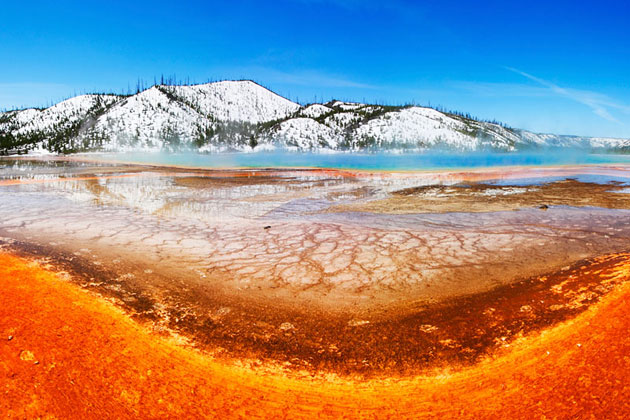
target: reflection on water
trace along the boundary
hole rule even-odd
[[[206,220],[224,220],[234,217],[250,219],[260,217],[277,207],[292,201],[306,198],[322,200],[330,197],[330,202],[340,202],[346,192],[355,190],[354,181],[344,182],[342,178],[328,178],[320,176],[296,178],[287,178],[286,182],[260,183],[240,183],[228,184],[205,178],[204,188],[185,186],[178,182],[179,177],[189,177],[190,174],[162,174],[150,172],[130,176],[126,173],[122,173],[117,177],[88,177],[77,179],[69,178],[59,182],[45,182],[29,183],[12,187],[24,193],[42,194],[65,198],[72,202],[104,206],[120,206],[142,211],[150,214]],[[58,178],[52,174],[47,177],[35,178],[48,181]],[[301,211],[307,211],[315,209],[302,206]]]
[[[74,176],[79,175],[87,171],[92,172],[96,169],[106,170],[114,165],[104,162],[87,162],[64,160],[52,158],[46,159],[12,158],[0,157],[0,180],[27,179],[52,179],[56,178],[60,175],[67,176]]]
[[[569,178],[582,182],[629,184],[630,172],[625,166],[588,166],[515,168],[507,170],[496,168],[471,172],[400,172],[364,173],[359,176],[334,171],[296,170],[217,172],[180,169],[168,170],[161,168],[99,162],[52,159],[0,159],[0,187],[6,191],[12,188],[24,193],[63,197],[72,202],[94,205],[124,207],[154,215],[220,222],[233,218],[252,220],[262,217],[300,218],[320,212],[331,206],[353,203],[358,204],[390,197],[392,193],[410,188],[432,185],[466,185],[477,182],[497,185],[497,189],[487,189],[476,194],[492,196],[524,194],[524,186],[539,185]],[[229,166],[264,166],[281,161],[288,167],[298,162],[324,166],[345,162],[350,167],[405,167],[414,162],[431,166],[449,162],[470,167],[488,162],[502,164],[521,162],[562,161],[560,156],[551,154],[551,158],[538,155],[513,154],[445,155],[373,155],[258,153],[254,154],[198,155],[129,154],[124,159],[149,161],[172,160],[190,165]],[[423,197],[437,199],[455,194],[449,188],[423,191]],[[576,154],[586,161],[625,159],[621,156]],[[120,159],[121,155],[106,155],[98,159]],[[565,160],[576,160],[569,154]]]
[[[455,289],[462,291],[471,285],[490,285],[542,265],[624,248],[628,232],[624,193],[608,199],[608,186],[581,188],[580,183],[552,188],[540,187],[544,182],[568,178],[604,183],[614,180],[627,182],[629,172],[624,166],[586,166],[450,172],[366,173],[360,176],[332,170],[258,170],[210,171],[68,161],[0,160],[0,231],[5,235],[58,243],[81,243],[89,249],[96,243],[103,249],[132,249],[174,269],[196,270],[248,288],[266,282],[297,285],[342,285],[349,289],[371,285],[397,290],[438,278],[462,281],[478,271],[486,277]],[[579,208],[571,208],[573,191],[597,192],[597,201],[574,201]],[[372,204],[376,203],[407,205],[399,215]],[[551,191],[542,196],[552,207],[542,212],[536,200],[545,191]],[[493,261],[502,263],[495,273],[487,267]],[[616,210],[592,208],[610,202]],[[450,187],[422,188],[436,183]],[[329,155],[304,155],[298,158],[320,157]],[[561,190],[562,199],[550,197]],[[482,187],[476,182],[497,184]]]

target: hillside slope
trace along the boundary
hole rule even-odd
[[[36,152],[69,153],[83,151],[197,150],[202,152],[260,150],[283,148],[295,150],[423,150],[432,149],[466,151],[484,150],[511,151],[554,147],[622,151],[630,149],[630,139],[595,138],[534,133],[419,106],[386,106],[336,101],[301,106],[251,81],[224,81],[190,86],[158,85],[129,96],[93,94],[77,96],[45,109],[26,109],[0,113],[0,150],[2,154]]]

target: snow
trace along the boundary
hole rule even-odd
[[[433,109],[417,107],[412,107],[397,111],[389,112],[377,118],[371,120],[357,129],[356,134],[358,138],[373,138],[377,140],[378,144],[383,146],[410,145],[423,147],[439,145],[446,145],[463,150],[475,150],[479,145],[479,140],[462,133],[468,128],[465,124]]]
[[[339,135],[332,129],[310,118],[294,118],[279,124],[274,133],[272,139],[274,141],[280,141],[289,146],[294,146],[304,150],[323,148],[336,148],[341,139]]]
[[[544,134],[534,133],[524,130],[518,130],[518,131],[523,142],[546,147],[581,148],[621,149],[619,148],[630,147],[630,139],[595,137],[567,136],[561,136],[553,134]]]
[[[324,122],[327,126],[336,128],[339,132],[358,122],[362,119],[362,117],[352,112],[343,112],[341,113],[337,113],[325,118]]]
[[[60,126],[67,126],[73,123],[84,119],[88,111],[97,105],[97,101],[101,100],[103,104],[108,105],[113,103],[118,100],[118,97],[113,95],[82,95],[63,101],[53,106],[43,110],[33,109],[28,109],[16,112],[16,113],[11,121],[19,127],[13,134],[24,134],[35,131],[49,131]]]
[[[484,149],[491,149],[507,151],[515,150],[514,144],[519,141],[519,137],[512,132],[496,124],[474,121],[443,113],[431,108],[420,107],[415,106],[388,112],[359,126],[354,135],[358,142],[373,139],[377,147],[401,147],[406,149],[446,148],[450,150],[469,151]]]
[[[34,124],[35,120],[39,117],[42,111],[35,109],[26,109],[22,111],[18,111],[14,113],[13,121],[17,124],[23,127],[29,124]]]
[[[352,102],[335,101],[325,104],[313,104],[303,107],[251,81],[224,81],[190,86],[156,86],[128,97],[112,95],[82,95],[61,102],[47,109],[28,109],[1,113],[0,134],[9,133],[35,139],[29,147],[31,152],[46,153],[46,140],[69,129],[78,133],[78,140],[87,140],[90,147],[101,147],[106,151],[154,151],[184,148],[208,152],[272,150],[279,147],[298,150],[321,151],[374,148],[382,148],[390,151],[441,148],[460,151],[491,150],[511,151],[530,147],[555,147],[617,149],[630,147],[630,139],[596,138],[533,133],[528,131],[508,129],[496,124],[476,121],[418,106],[397,109]]]
[[[109,135],[112,141],[106,145],[105,150],[128,150],[161,149],[165,138],[173,137],[173,141],[191,143],[195,137],[199,126],[205,128],[211,125],[209,121],[191,108],[170,99],[155,86],[119,102],[103,116],[99,118],[93,131]]]
[[[630,139],[606,138],[595,137],[593,138],[588,138],[588,141],[592,147],[609,148],[613,148],[630,147]]]
[[[300,116],[312,118],[317,118],[321,116],[325,115],[333,111],[332,109],[324,105],[318,104],[312,104],[307,106],[300,111]]]
[[[176,86],[172,87],[175,93],[180,96],[206,116],[211,116],[221,121],[246,121],[252,123],[257,123],[275,120],[284,118],[300,110],[300,105],[278,95],[251,81],[223,81],[208,84],[188,86]]]
[[[350,110],[355,110],[365,106],[365,104],[353,102],[347,102],[339,101],[338,100],[330,103],[330,107],[335,108],[337,108],[345,111]]]

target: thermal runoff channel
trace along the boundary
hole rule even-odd
[[[11,416],[31,418],[47,414],[63,417],[285,417],[360,417],[369,412],[381,417],[484,417],[501,413],[509,417],[578,415],[585,409],[599,417],[613,417],[627,409],[628,303],[630,215],[630,170],[620,158],[583,155],[482,155],[467,161],[456,155],[385,157],[360,155],[335,168],[337,155],[297,155],[284,166],[273,165],[278,154],[222,156],[154,155],[79,155],[72,157],[17,157],[0,159],[0,256],[3,393],[0,409]]]

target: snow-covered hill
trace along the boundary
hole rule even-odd
[[[83,95],[72,98],[45,109],[27,109],[0,113],[0,154],[32,151],[66,153],[91,150],[119,151],[130,150],[168,150],[189,149],[202,151],[265,150],[278,147],[300,150],[411,150],[440,149],[464,151],[485,150],[513,151],[523,149],[558,147],[624,151],[630,148],[630,139],[595,138],[533,133],[418,106],[395,107],[336,101],[301,106],[251,81],[223,81],[191,86],[157,85],[131,96],[103,95]]]
[[[180,139],[189,139],[195,137],[198,130],[208,127],[211,123],[194,109],[182,102],[173,100],[159,87],[153,87],[133,96],[121,100],[100,117],[93,128],[94,132],[107,136],[109,140],[102,146],[107,150],[123,150],[136,147],[147,148],[160,148],[178,144]]]
[[[247,122],[255,124],[274,120],[283,119],[301,109],[299,105],[272,92],[251,81],[223,81],[209,84],[186,86],[178,86],[166,87],[180,100],[204,115],[220,121],[234,121]]]

